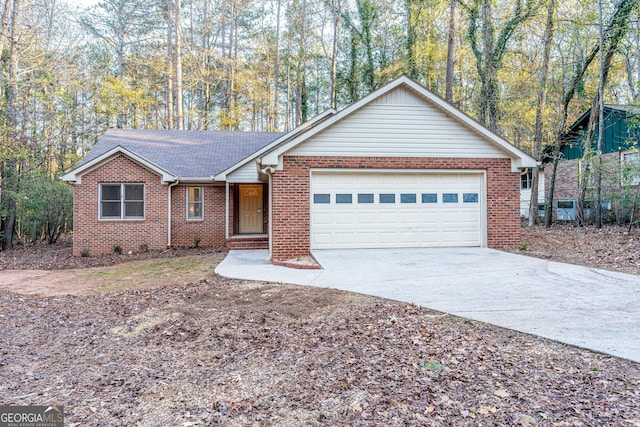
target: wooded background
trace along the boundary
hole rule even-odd
[[[512,143],[539,158],[544,147],[555,144],[568,125],[596,103],[600,81],[606,104],[640,104],[640,27],[637,0],[403,0],[106,0],[84,9],[71,0],[0,0],[0,162],[2,182],[0,208],[3,236],[16,236],[20,242],[45,237],[52,242],[71,225],[71,191],[56,178],[73,168],[107,128],[278,131],[289,130],[330,107],[343,108],[400,75],[408,75]],[[13,238],[3,238],[3,248],[11,247]]]

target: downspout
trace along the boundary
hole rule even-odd
[[[167,229],[168,233],[167,238],[167,248],[170,248],[172,243],[171,240],[172,228],[171,223],[172,225],[172,193],[171,195],[172,188],[179,184],[180,180],[178,178],[176,181],[168,185],[168,220]]]

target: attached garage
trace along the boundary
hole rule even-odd
[[[257,169],[268,186],[270,212],[269,237],[271,260],[283,264],[322,249],[477,246],[495,248],[511,248],[520,244],[521,231],[519,205],[520,175],[523,169],[536,166],[535,160],[412,80],[401,77],[341,111],[329,110],[274,142],[237,167]]]
[[[485,174],[481,171],[419,171],[411,170],[343,171],[311,170],[310,210],[310,249],[352,248],[435,247],[462,246],[484,246],[486,238],[486,199],[484,186]]]

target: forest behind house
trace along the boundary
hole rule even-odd
[[[1,0],[0,5],[0,228],[3,250],[16,243],[44,239],[53,242],[72,225],[72,190],[58,178],[75,167],[107,128],[270,131],[288,131],[329,108],[343,108],[399,76],[407,75],[538,160],[546,149],[557,156],[561,137],[571,123],[586,111],[601,104],[640,105],[640,41],[639,0],[361,0],[103,0],[89,7],[70,0]]]

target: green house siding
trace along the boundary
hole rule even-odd
[[[604,116],[604,125],[605,131],[602,143],[602,150],[603,154],[627,150],[640,143],[640,133],[635,123],[638,119],[638,113],[640,109],[633,111],[628,107],[624,109],[620,109],[612,107],[605,107]],[[582,158],[583,152],[583,145],[586,138],[589,116],[589,112],[587,112],[572,126],[566,135],[567,141],[563,146],[561,150],[562,155],[565,160],[569,160]],[[595,150],[599,132],[597,123],[593,144]]]

